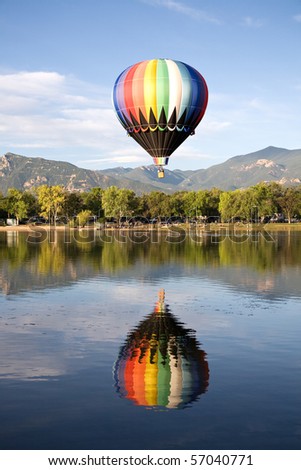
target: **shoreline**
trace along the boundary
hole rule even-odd
[[[179,225],[163,226],[153,226],[145,225],[133,227],[111,227],[101,228],[93,226],[83,227],[56,226],[42,225],[32,225],[0,226],[0,232],[43,232],[56,231],[60,232],[67,231],[109,231],[107,232],[122,231],[166,231],[170,230],[175,231],[185,230],[206,232],[213,232],[226,230],[237,231],[301,231],[301,223],[294,223],[290,224],[286,223],[258,224],[244,224],[238,223],[234,224],[228,223],[221,223],[217,224],[213,223],[211,224],[204,224],[196,226],[183,224]]]

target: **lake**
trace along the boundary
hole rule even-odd
[[[40,232],[0,232],[0,447],[4,449],[301,449],[301,356],[300,343],[301,321],[301,232],[243,233],[152,232],[44,232],[41,228]]]

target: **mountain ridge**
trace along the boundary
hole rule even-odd
[[[248,154],[235,156],[206,169],[188,170],[173,170],[165,169],[165,179],[157,179],[157,170],[154,165],[131,168],[118,167],[101,170],[90,170],[78,167],[70,162],[51,160],[39,157],[28,157],[8,152],[0,158],[0,190],[4,195],[11,186],[20,190],[30,189],[43,184],[54,185],[61,184],[68,190],[86,191],[98,185],[104,189],[113,185],[133,190],[138,194],[146,193],[155,190],[170,193],[183,190],[211,189],[213,186],[223,190],[232,190],[251,186],[263,181],[268,182],[274,181],[284,185],[297,185],[301,183],[301,149],[291,150],[270,146]]]

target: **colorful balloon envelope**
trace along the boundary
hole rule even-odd
[[[168,59],[154,59],[140,62],[131,66],[121,73],[115,83],[113,91],[113,103],[119,120],[129,135],[135,139],[153,158],[154,163],[158,168],[158,177],[164,177],[164,171],[162,167],[168,163],[169,157],[190,135],[194,134],[195,129],[203,117],[207,106],[208,98],[208,88],[202,75],[192,67],[182,62]]]
[[[115,384],[117,390],[121,397],[129,399],[137,405],[152,408],[177,409],[185,407],[194,401],[207,390],[209,382],[209,369],[205,352],[201,350],[192,330],[186,329],[170,312],[163,302],[159,300],[153,313],[140,323],[136,329],[130,333],[124,345],[121,349],[114,368]]]

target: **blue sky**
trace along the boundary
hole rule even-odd
[[[207,81],[209,92],[209,101],[207,111],[194,136],[186,140],[170,159],[169,168],[194,169],[208,167],[236,155],[249,153],[271,145],[291,149],[301,148],[301,0],[295,0],[105,0],[0,0],[0,155],[9,151],[23,155],[68,161],[84,168],[100,169],[118,166],[138,166],[152,163],[152,159],[131,139],[127,138],[112,109],[111,91],[118,74],[128,66],[142,60],[157,58],[169,58],[183,61],[198,69]]]

